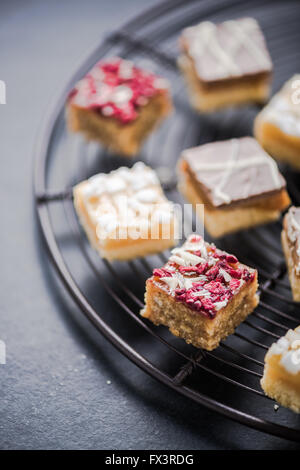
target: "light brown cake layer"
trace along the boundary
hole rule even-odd
[[[282,190],[278,195],[261,197],[261,201],[257,200],[251,203],[246,201],[246,203],[237,205],[229,206],[225,208],[213,208],[205,199],[195,187],[190,177],[184,169],[180,168],[179,183],[179,190],[186,199],[193,205],[198,216],[202,219],[204,213],[204,221],[205,227],[212,237],[219,237],[229,233],[267,223],[277,220],[280,216],[282,210],[290,205],[290,200],[287,194],[286,190]],[[203,212],[201,208],[197,207],[198,204],[204,205],[205,211]]]
[[[265,121],[258,115],[254,123],[254,134],[256,138],[265,150],[278,160],[291,165],[300,171],[300,137],[286,134],[274,124],[269,122]]]
[[[293,300],[300,303],[300,276],[296,274],[295,268],[295,264],[293,259],[292,252],[287,236],[285,228],[284,228],[281,234],[281,238],[282,246],[285,257],[286,262],[288,271],[289,279],[291,285]]]
[[[256,77],[244,78],[237,78],[233,80],[223,80],[222,83],[211,84],[209,87],[202,83],[197,75],[192,61],[187,55],[183,54],[178,60],[178,64],[183,73],[188,89],[191,106],[199,112],[212,112],[230,106],[237,106],[246,104],[251,102],[264,103],[268,99],[270,91],[270,75],[259,75]]]
[[[147,281],[146,286],[145,301],[146,307],[141,313],[143,317],[147,318],[157,325],[166,325],[175,336],[181,337],[188,343],[192,344],[196,347],[202,348],[208,350],[212,350],[218,347],[219,343],[229,335],[233,333],[236,327],[254,310],[258,303],[258,298],[256,294],[257,288],[257,277],[255,281],[248,285],[243,286],[238,294],[231,299],[227,306],[219,311],[215,318],[211,319],[205,317],[199,313],[190,309],[183,304],[175,301],[175,299],[159,288],[150,280]]]
[[[295,413],[300,413],[300,378],[299,373],[295,375],[289,374],[279,363],[281,356],[279,355],[274,355],[270,357],[267,357],[263,377],[261,381],[261,385],[265,393],[283,406],[292,409]]]
[[[295,412],[300,414],[300,395],[297,391],[292,388],[287,388],[284,381],[276,381],[270,380],[269,376],[264,376],[261,381],[261,385],[265,393],[271,398],[275,400],[280,404],[285,407],[289,408]]]
[[[120,123],[116,118],[103,116],[99,112],[81,107],[71,102],[67,107],[67,118],[68,128],[73,132],[79,132],[83,133],[87,140],[95,140],[105,145],[110,151],[119,153],[128,156],[132,156],[137,153],[143,141],[150,132],[169,114],[172,109],[171,100],[168,93],[159,93],[150,99],[149,103],[140,108],[138,117],[133,121],[126,124]]]

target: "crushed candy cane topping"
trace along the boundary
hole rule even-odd
[[[231,298],[236,294],[245,283],[250,283],[254,281],[256,274],[255,270],[244,266],[239,263],[236,257],[216,248],[214,244],[207,244],[202,237],[192,233],[182,247],[172,250],[172,254],[166,265],[158,269],[154,269],[152,280],[159,287],[167,291],[177,302],[182,302],[191,309],[198,312],[204,316],[213,319],[219,310],[226,307]]]
[[[136,119],[138,115],[138,109],[148,103],[150,98],[158,93],[165,92],[168,87],[168,81],[150,72],[146,71],[134,66],[132,62],[116,57],[110,59],[101,61],[96,64],[83,79],[78,82],[70,94],[69,99],[75,105],[100,112],[103,116],[112,117],[117,119],[124,124],[128,123]]]

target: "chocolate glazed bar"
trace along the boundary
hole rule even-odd
[[[194,26],[184,29],[180,38],[180,45],[183,53],[179,59],[179,64],[187,83],[192,106],[200,112],[213,111],[227,106],[244,104],[250,102],[265,102],[269,95],[270,82],[273,66],[262,32],[256,20],[251,17],[228,21],[218,24],[206,21]]]
[[[203,218],[203,210],[196,205],[205,204],[204,219],[205,227],[212,236],[217,237],[239,230],[278,219],[280,212],[291,203],[287,193],[285,180],[279,172],[276,163],[260,146],[255,139],[248,137],[206,144],[201,146],[185,150],[182,154],[178,167],[179,177],[179,190],[194,206],[199,216]]]

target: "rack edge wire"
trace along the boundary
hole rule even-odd
[[[300,434],[298,430],[264,420],[226,405],[179,383],[174,378],[160,370],[138,353],[106,324],[92,307],[79,288],[67,267],[60,252],[51,223],[48,203],[52,201],[47,199],[46,176],[49,157],[49,150],[57,120],[62,110],[64,102],[70,87],[88,66],[92,64],[111,49],[110,35],[97,45],[77,69],[54,101],[54,105],[46,117],[34,150],[34,163],[33,190],[35,202],[35,207],[40,229],[51,261],[70,295],[81,309],[83,313],[102,335],[123,354],[145,372],[162,383],[183,395],[204,406],[248,427],[279,437],[300,443]],[[139,30],[142,26],[183,5],[182,0],[167,0],[147,10],[137,17],[125,24],[121,30],[125,32],[129,29]],[[196,0],[189,0],[190,4]]]

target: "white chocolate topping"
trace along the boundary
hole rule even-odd
[[[129,228],[136,229],[138,233],[148,234],[150,229],[166,224],[169,226],[174,223],[174,211],[173,204],[166,199],[163,193],[158,179],[154,171],[141,162],[137,162],[131,169],[122,167],[108,174],[99,174],[92,177],[80,184],[83,197],[83,202],[87,211],[96,227],[96,231],[98,238],[104,238],[116,229],[123,230]]]
[[[191,266],[199,264],[197,263],[202,263],[206,261],[203,257],[200,257],[194,254],[189,252],[187,247],[185,245],[182,247],[173,249],[171,253],[174,255],[170,257],[170,261],[173,261],[181,265],[186,266]]]
[[[227,273],[224,269],[220,268],[220,274],[222,274],[224,278],[224,279],[226,282],[230,282],[231,278],[232,279],[229,273]]]
[[[215,304],[215,308],[217,311],[226,306],[227,304],[227,302],[225,301],[219,301],[221,302],[216,302]]]
[[[281,338],[275,343],[271,346],[267,354],[268,357],[275,355],[281,356],[280,361],[281,366],[285,368],[285,370],[291,374],[295,375],[300,372],[300,326],[293,330],[289,330],[284,337]]]

